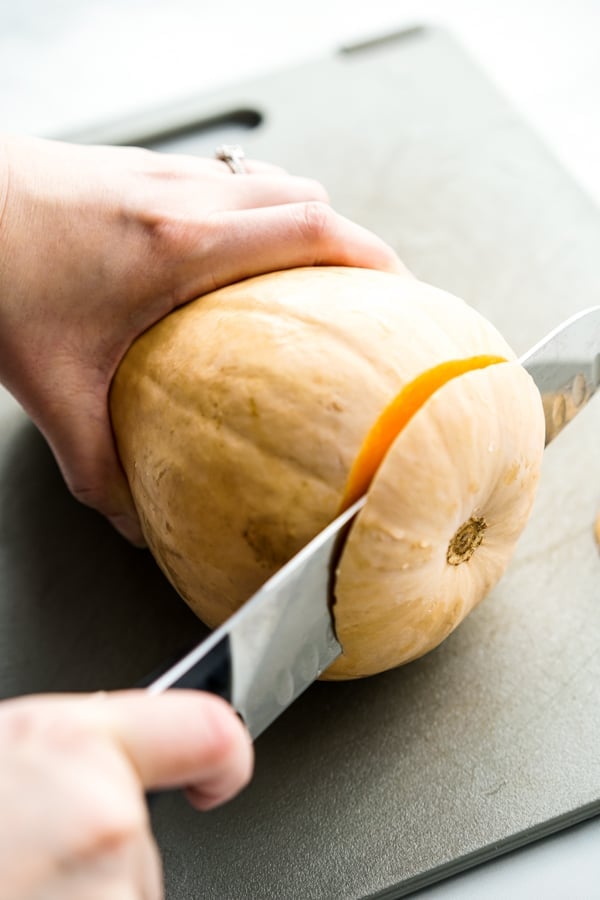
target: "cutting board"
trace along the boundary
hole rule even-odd
[[[547,451],[536,509],[508,572],[494,592],[439,649],[411,665],[356,683],[314,685],[256,743],[256,775],[250,787],[228,806],[204,816],[193,813],[179,795],[163,796],[152,813],[170,900],[349,900],[399,896],[600,811],[600,703],[600,559],[593,538],[593,521],[600,506],[600,403],[594,402]],[[600,213],[450,35],[434,29],[413,29],[238,86],[70,137],[77,140],[128,143],[209,155],[222,139],[242,140],[249,155],[268,159],[325,183],[335,207],[390,241],[417,276],[462,296],[493,321],[519,353],[571,313],[599,301]],[[163,578],[149,554],[129,547],[95,514],[70,499],[44,442],[14,402],[4,393],[0,397],[0,685],[4,696],[36,691],[108,689],[132,685],[172,652],[207,633]]]

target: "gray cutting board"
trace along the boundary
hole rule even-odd
[[[163,797],[153,814],[171,900],[199,897],[215,900],[351,900],[370,897],[398,897],[439,878],[600,811],[600,702],[600,559],[592,537],[592,522],[600,507],[600,402],[594,402],[547,452],[536,511],[506,577],[482,606],[435,652],[407,667],[356,683],[315,685],[258,740],[256,776],[249,789],[227,807],[204,816],[194,814],[179,796]],[[387,238],[418,276],[459,294],[488,316],[520,352],[566,316],[599,300],[600,213],[453,40],[437,30],[415,30],[123,123],[116,123],[76,137],[88,141],[130,142],[208,154],[223,137],[242,139],[249,154],[269,159],[325,182],[337,208]],[[4,695],[43,690],[114,688],[132,684],[172,650],[205,632],[165,582],[147,553],[129,548],[97,515],[78,506],[68,495],[43,441],[7,396],[0,403],[0,683]]]

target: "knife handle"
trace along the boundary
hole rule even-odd
[[[156,694],[172,688],[193,689],[210,692],[219,696],[231,703],[232,697],[232,668],[229,636],[226,634],[192,665],[188,667],[187,662],[188,657],[179,652],[139,682],[137,686],[147,688],[150,693]],[[176,661],[181,661],[181,675],[176,674]],[[168,681],[163,677],[169,672]]]
[[[232,673],[231,654],[229,636],[225,635],[215,645],[192,666],[185,669],[179,677],[173,672],[174,677],[169,678],[169,684],[164,684],[163,676],[168,672],[172,672],[174,660],[170,660],[138,683],[138,687],[145,687],[150,693],[157,694],[172,688],[194,689],[215,694],[230,702],[232,698]],[[151,811],[155,805],[157,798],[164,792],[155,791],[146,793],[147,804]],[[175,656],[176,661],[181,659],[181,652]]]

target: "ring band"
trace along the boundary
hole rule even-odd
[[[226,163],[233,174],[246,174],[247,170],[244,163],[245,155],[243,148],[239,145],[235,144],[222,144],[215,151],[215,158]]]

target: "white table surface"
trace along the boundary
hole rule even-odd
[[[505,0],[501,3],[484,0],[363,0],[305,0],[293,4],[280,0],[234,0],[217,4],[199,0],[18,0],[0,0],[0,130],[53,136],[119,118],[298,62],[323,56],[337,47],[413,24],[430,22],[448,27],[523,114],[588,193],[600,203],[600,0]],[[600,897],[600,819],[595,819],[422,891],[419,896],[434,900],[529,900],[536,895],[550,900],[592,900]],[[581,299],[582,306],[598,302],[598,298]]]

